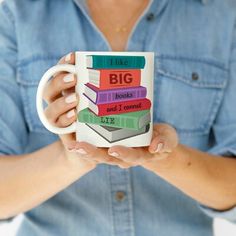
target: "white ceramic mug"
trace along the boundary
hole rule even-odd
[[[152,135],[153,92],[154,62],[154,53],[150,52],[78,52],[75,52],[75,65],[66,64],[56,65],[50,68],[43,76],[39,84],[37,92],[37,109],[39,117],[44,126],[50,131],[56,134],[66,134],[76,132],[76,137],[77,141],[86,141],[100,147],[109,147],[115,144],[130,146],[146,146],[150,144]],[[77,108],[77,114],[81,113],[82,121],[78,117],[76,122],[65,128],[60,128],[50,124],[45,115],[43,104],[43,93],[46,86],[51,77],[59,72],[68,72],[76,75],[77,79],[76,92],[81,99]],[[128,122],[133,115],[132,122]],[[125,125],[118,122],[125,122]]]

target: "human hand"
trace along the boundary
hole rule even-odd
[[[178,143],[178,136],[176,130],[171,126],[167,124],[155,124],[153,128],[153,135],[151,143],[149,147],[141,147],[135,148],[120,146],[113,146],[108,150],[108,154],[118,159],[123,161],[128,167],[137,166],[142,166],[147,168],[151,166],[161,160],[167,159],[175,148],[177,147]]]
[[[53,78],[49,81],[43,95],[44,100],[46,101],[48,105],[44,112],[49,122],[53,125],[59,127],[67,127],[77,120],[76,113],[76,107],[78,104],[78,97],[75,92],[75,87],[77,79],[75,74],[71,74],[67,72],[61,72],[56,74],[55,74]],[[81,156],[80,151],[82,150],[78,150],[75,153],[73,148],[71,148],[71,143],[75,143],[75,133],[71,133],[73,134],[59,135],[63,148],[63,153],[66,158],[71,161],[76,165],[77,164],[84,166],[84,168],[92,169],[96,167],[96,161],[92,160],[86,160]],[[59,60],[58,64],[75,64],[75,53],[70,53]]]
[[[168,158],[171,152],[177,147],[178,143],[178,136],[174,128],[169,125],[165,124],[157,124],[154,125],[152,141],[149,147],[142,147],[134,148],[122,146],[114,146],[108,149],[102,148],[97,148],[90,144],[83,142],[78,143],[74,144],[84,152],[83,157],[92,160],[97,161],[97,163],[103,163],[108,164],[117,165],[122,168],[128,168],[139,165],[148,168],[159,161]]]
[[[148,147],[140,148],[130,148],[122,146],[114,146],[109,149],[103,148],[98,148],[90,144],[83,142],[75,142],[75,134],[59,135],[64,148],[65,156],[69,159],[84,165],[89,168],[95,168],[98,163],[104,163],[112,165],[117,165],[122,168],[128,168],[133,166],[149,164],[154,161],[166,158],[173,148],[177,147],[178,141],[178,137],[175,131],[170,125],[163,124],[154,125],[152,144]],[[66,127],[76,121],[76,108],[79,99],[75,92],[75,87],[77,80],[76,75],[65,72],[59,72],[49,82],[44,93],[44,100],[49,104],[45,110],[45,114],[50,123],[58,127]],[[75,53],[71,53],[60,59],[59,64],[75,64]]]
[[[52,125],[63,128],[68,126],[75,122],[77,118],[76,106],[78,105],[79,99],[75,92],[75,87],[77,80],[76,75],[65,72],[60,72],[55,75],[49,82],[44,92],[44,99],[48,104],[48,105],[44,112],[47,118]],[[67,159],[71,161],[76,165],[77,164],[82,165],[86,168],[91,169],[95,168],[98,163],[108,163],[111,165],[119,165],[122,161],[113,157],[109,156],[107,153],[107,149],[97,148],[92,145],[84,143],[80,143],[76,142],[75,133],[71,133],[73,134],[59,135],[61,141],[63,145],[63,151]],[[75,53],[70,53],[59,60],[58,64],[75,64]]]

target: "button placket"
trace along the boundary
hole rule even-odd
[[[109,166],[108,169],[110,183],[111,195],[111,203],[113,222],[114,235],[131,236],[135,235],[134,234],[134,226],[132,208],[131,206],[132,202],[132,197],[130,189],[131,189],[130,176],[130,174],[129,169],[122,169],[118,167],[114,166]]]

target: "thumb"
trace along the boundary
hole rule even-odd
[[[72,134],[67,134],[59,135],[59,137],[61,141],[65,148],[69,150],[74,149],[74,148],[76,144],[76,134],[74,133],[70,133]]]
[[[168,153],[172,152],[173,149],[176,148],[179,142],[178,134],[177,133],[175,129],[171,125],[161,123],[159,124],[154,125],[153,136],[153,138],[149,147],[149,152],[152,153]]]

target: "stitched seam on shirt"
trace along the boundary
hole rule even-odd
[[[32,131],[38,132],[46,134],[51,134],[47,129],[39,125],[35,124],[33,124],[34,127]]]
[[[33,110],[32,112],[31,107],[28,101],[30,101],[30,97],[27,90],[26,90],[24,94],[27,96],[22,96],[22,101],[24,105],[24,111],[25,119],[28,120],[28,126],[30,130],[34,130],[34,126],[33,117],[31,120],[31,114],[33,114]],[[21,88],[22,90],[25,88]]]
[[[111,166],[107,165],[108,180],[109,180],[110,187],[109,191],[110,189],[110,197],[109,202],[110,200],[110,215],[112,219],[112,236],[115,236],[115,230],[114,225],[115,225],[113,212],[115,211],[113,211],[114,207],[113,209],[112,196],[113,198],[112,193],[112,188],[111,184],[112,186],[111,177]]]
[[[211,154],[223,156],[228,153],[232,154],[235,158],[236,156],[236,150],[235,148],[231,146],[227,147],[218,148],[217,145],[214,146],[210,149],[206,151]]]
[[[12,154],[16,154],[23,153],[23,148],[24,150],[22,143],[19,143],[19,141],[15,136],[15,139],[14,140],[10,140],[14,142],[14,146],[13,146],[6,144],[6,140],[2,141],[0,138],[0,147],[3,147],[7,149],[8,153]],[[1,122],[1,127],[5,127],[7,130],[8,125],[3,119]],[[13,131],[11,129],[10,131],[12,135],[10,136],[14,135]],[[19,153],[18,152],[19,150]]]
[[[152,6],[154,1],[152,0],[151,0],[148,5],[142,13],[140,17],[138,19],[133,27],[131,32],[130,33],[128,37],[128,39],[126,43],[126,49],[128,49],[132,41],[132,47],[134,47],[134,44],[138,45],[138,47],[144,45],[146,45],[142,43],[146,41],[146,37],[148,35],[144,32],[147,32],[148,28],[149,27],[144,27],[145,29],[146,30],[142,30],[137,36],[136,32],[138,28],[142,26],[142,24],[144,24],[143,20],[145,19],[145,16],[149,10],[150,10]]]
[[[22,79],[18,76],[21,75],[23,72],[25,67],[31,64],[32,63],[39,61],[45,61],[45,60],[49,61],[50,60],[57,61],[63,56],[61,55],[59,56],[34,56],[28,59],[22,60],[19,64],[18,62],[17,68],[18,66],[18,71],[17,82],[25,86],[37,86],[39,82],[39,80],[27,79]]]
[[[131,220],[130,224],[131,232],[131,236],[135,236],[134,220],[133,213],[133,194],[131,186],[131,170],[129,169],[127,169],[126,173],[127,181],[128,185],[127,194],[129,197],[128,199],[129,203],[129,217]]]
[[[24,88],[21,88],[22,92],[25,96],[22,96],[22,101],[24,105],[24,107],[23,105],[25,119],[29,122],[28,123],[27,125],[29,130],[42,133],[48,133],[48,129],[47,131],[45,127],[39,125],[33,117],[34,112],[33,111],[32,107],[28,101],[32,100],[31,99],[31,96],[29,94],[28,89]]]
[[[214,119],[216,118],[217,114],[217,113],[220,109],[220,105],[223,101],[223,97],[224,93],[225,90],[221,90],[221,91],[217,93],[215,97],[214,102],[212,102],[212,105],[210,109],[211,112],[209,112],[209,117],[208,115],[207,121],[209,129],[208,130],[208,134],[210,131],[211,125],[215,124],[214,123]]]
[[[159,55],[154,56],[161,59],[171,60],[188,61],[200,63],[204,63],[215,67],[224,71],[228,71],[229,69],[223,63],[210,59],[198,58],[183,56],[176,56],[165,54],[166,55],[161,54]]]
[[[9,7],[8,7],[6,2],[4,1],[0,4],[2,4],[2,7],[5,12],[8,16],[9,18],[12,22],[13,23],[14,23],[14,19],[13,15],[10,10]]]
[[[29,58],[25,59],[24,59],[19,62],[17,66],[20,68],[21,68],[30,64],[33,62],[37,61],[48,60],[57,60],[63,56],[64,55],[60,55],[46,56],[36,55]]]
[[[209,134],[210,129],[214,122],[214,118],[216,117],[217,112],[220,108],[220,102],[224,100],[222,99],[223,95],[223,89],[221,92],[217,93],[215,97],[214,102],[212,102],[212,107],[211,105],[210,111],[205,123],[202,126],[194,128],[195,129],[183,129],[176,127],[175,127],[177,131],[184,134],[189,134],[187,135],[192,136],[195,134],[204,135]]]
[[[164,71],[166,70],[158,69],[157,73],[159,73],[170,78],[175,79],[176,79],[192,86],[193,87],[211,88],[217,88],[221,89],[225,87],[227,83],[225,80],[224,82],[220,84],[221,83],[209,83],[203,82],[199,83],[195,83],[191,81],[191,83],[186,77],[177,75],[170,72]]]
[[[234,40],[235,38],[234,37],[236,34],[235,30],[236,32],[236,18],[234,21],[233,32],[231,42],[232,42],[231,45],[231,49],[230,47],[231,51],[230,51],[232,55],[233,50],[236,46],[236,42]],[[236,59],[231,59],[231,54],[229,60],[229,65],[234,62],[236,61]]]
[[[177,131],[177,132],[182,134],[184,135],[188,135],[189,137],[196,136],[196,135],[201,136],[208,135],[209,131],[210,130],[206,128],[208,128],[206,124],[203,125],[199,127],[197,127],[193,129],[189,129],[179,128],[177,127],[173,124],[169,122],[169,124],[173,126]],[[157,115],[157,117],[156,117],[158,121],[158,123],[166,123],[166,120],[163,120],[162,118]]]

